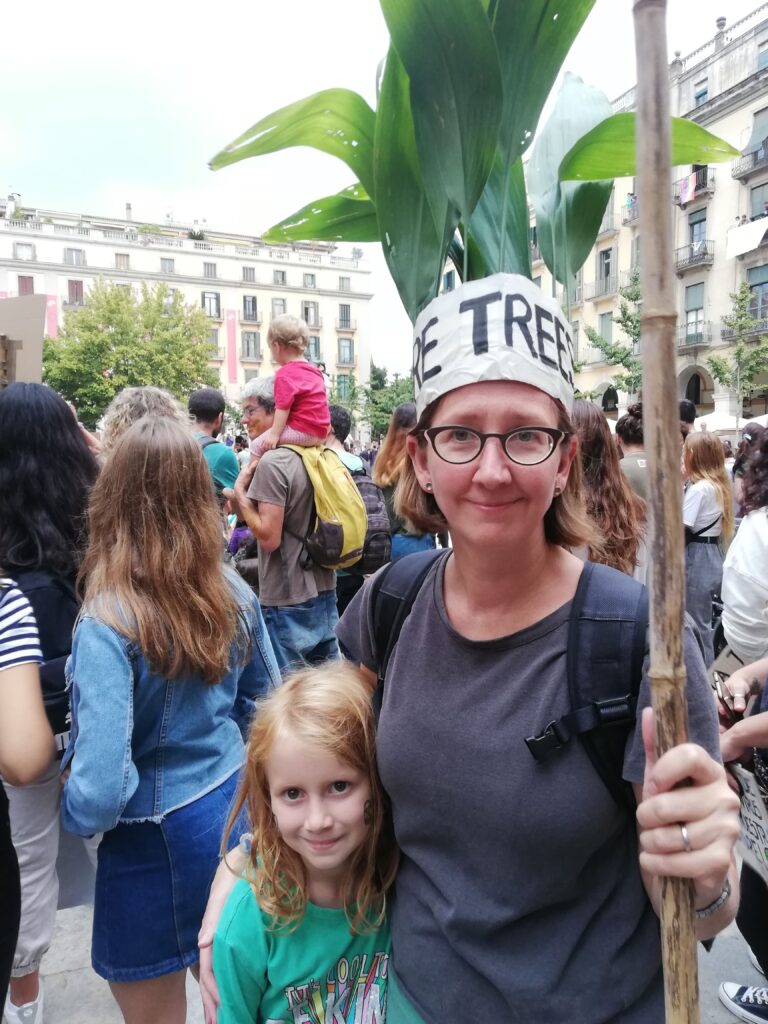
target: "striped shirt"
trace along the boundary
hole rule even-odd
[[[0,671],[26,663],[43,663],[36,621],[29,601],[19,590],[13,580],[6,578],[0,578]]]

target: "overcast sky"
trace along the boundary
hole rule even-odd
[[[333,85],[355,89],[375,106],[374,70],[387,48],[387,32],[376,0],[220,0],[215,4],[169,0],[135,0],[121,7],[98,0],[34,0],[24,8],[24,29],[6,31],[0,73],[0,190],[20,192],[24,205],[121,217],[130,201],[136,221],[162,221],[169,211],[179,221],[206,220],[211,227],[257,233],[314,199],[352,183],[346,166],[317,151],[297,148],[210,173],[206,164],[213,154],[265,114],[295,99]],[[631,0],[598,0],[564,66],[614,98],[636,82]],[[366,246],[376,296],[367,319],[375,360],[401,372],[408,368],[410,348],[409,325],[376,246]],[[729,25],[759,7],[754,0],[668,0],[669,51],[691,52],[714,36],[716,16],[727,13]]]

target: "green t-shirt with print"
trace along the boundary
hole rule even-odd
[[[388,924],[371,933],[352,935],[344,910],[308,904],[304,918],[294,931],[270,931],[271,919],[262,912],[246,879],[238,880],[223,911],[214,939],[213,964],[221,1002],[217,1024],[385,1024],[390,935]]]

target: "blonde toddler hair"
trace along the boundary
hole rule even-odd
[[[309,334],[308,326],[304,320],[289,314],[282,314],[272,319],[268,332],[268,344],[276,343],[290,347],[302,352],[307,348]]]

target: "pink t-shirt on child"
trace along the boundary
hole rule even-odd
[[[325,384],[322,372],[318,367],[304,360],[296,360],[283,365],[276,371],[274,386],[275,405],[278,410],[290,410],[287,426],[308,435],[325,438],[330,426],[330,417]]]

